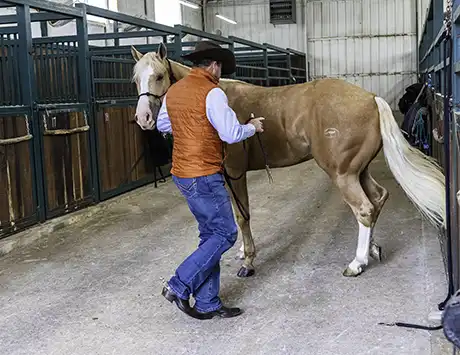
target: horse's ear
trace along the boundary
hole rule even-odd
[[[138,51],[134,46],[131,46],[131,53],[133,57],[136,62],[140,60],[143,56],[143,54]]]
[[[164,43],[162,41],[159,45],[157,52],[157,53],[161,59],[165,59],[167,56],[167,49]]]

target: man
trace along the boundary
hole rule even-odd
[[[198,222],[200,242],[198,248],[179,266],[162,293],[168,301],[175,302],[179,309],[192,317],[199,319],[208,319],[218,316],[226,318],[240,315],[242,311],[238,308],[228,308],[223,305],[218,295],[220,286],[220,261],[222,254],[233,246],[237,238],[237,230],[231,204],[222,173],[223,159],[223,141],[230,144],[242,141],[252,136],[257,132],[263,132],[262,118],[252,119],[246,126],[239,123],[233,110],[229,107],[226,95],[217,85],[222,74],[232,74],[236,68],[236,61],[232,52],[209,41],[202,41],[196,45],[195,51],[183,57],[194,63],[194,67],[186,77],[172,85],[164,99],[157,120],[158,131],[173,133],[174,142],[171,174],[176,185],[187,201],[189,207]],[[191,294],[196,300],[195,306],[191,308],[189,301]]]

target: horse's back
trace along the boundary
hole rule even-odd
[[[313,158],[322,160],[321,155],[340,155],[342,151],[356,150],[367,137],[373,137],[376,141],[380,140],[379,131],[378,110],[374,99],[375,95],[358,86],[340,79],[328,78],[305,83],[268,88],[241,84],[226,88],[230,106],[235,110],[239,119],[242,123],[248,119],[253,112],[256,117],[262,116],[266,118],[264,122],[265,130],[261,137],[264,142],[271,165],[277,167],[292,165]],[[253,161],[262,162],[261,157],[257,156]],[[256,164],[255,168],[262,168],[264,165]],[[259,151],[260,147],[256,147],[255,151]]]

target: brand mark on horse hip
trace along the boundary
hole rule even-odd
[[[335,128],[326,128],[324,132],[324,136],[327,138],[336,138],[341,133]]]

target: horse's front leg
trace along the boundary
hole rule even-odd
[[[237,222],[241,230],[243,239],[243,245],[239,252],[242,252],[244,260],[243,264],[238,273],[238,277],[249,277],[254,275],[255,270],[253,264],[256,254],[255,247],[250,226],[249,200],[248,195],[246,173],[239,179],[230,181],[231,186],[227,186],[229,187],[236,216]]]

